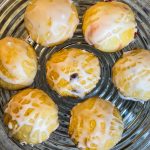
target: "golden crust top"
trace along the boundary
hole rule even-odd
[[[60,95],[65,96],[83,97],[95,87],[98,82],[100,78],[100,66],[98,58],[95,55],[84,50],[73,48],[69,48],[71,49],[64,49],[60,51],[53,54],[48,61],[46,65],[47,73],[46,75],[47,77],[48,82],[53,89],[57,91]]]
[[[32,39],[38,43],[44,46],[51,46],[56,45],[72,37],[79,22],[77,11],[75,6],[71,0],[32,0],[29,4],[26,10],[24,19],[25,21],[25,26],[27,29]]]
[[[57,128],[59,124],[58,121],[58,112],[57,107],[50,97],[45,93],[41,90],[37,89],[27,89],[20,92],[14,96],[12,97],[5,110],[4,122],[8,127],[10,131],[11,135],[21,142],[23,143],[30,144],[35,144],[40,143],[48,138],[51,133],[52,132]]]
[[[14,38],[10,37],[7,37],[1,40],[0,41],[0,79],[4,82],[11,84],[17,85],[17,84],[21,85],[26,86],[30,85],[33,81],[37,71],[37,61],[36,54],[33,48],[28,44],[26,42],[19,39]]]
[[[134,98],[138,100],[143,100],[145,101],[150,99],[150,75],[149,77],[150,69],[150,65],[149,67],[150,61],[150,52],[147,50],[141,49],[137,49],[132,51],[126,52],[124,53],[122,58],[119,59],[114,66],[112,71],[113,75],[113,81],[114,83],[121,93],[122,94],[127,97]]]
[[[71,137],[75,142],[78,146],[78,148],[85,150],[89,149],[94,150],[108,150],[114,146],[121,138],[121,137],[123,130],[123,122],[119,112],[118,111],[110,102],[106,101],[103,100],[97,97],[93,97],[83,102],[78,104],[72,109],[69,129],[69,133]]]
[[[102,51],[109,52],[113,52],[121,49],[128,45],[134,38],[134,35],[136,31],[136,24],[135,17],[133,12],[129,6],[123,3],[113,1],[115,2],[99,2],[89,8],[86,12],[84,16],[83,23],[83,32],[86,40],[90,45],[94,45],[94,46]]]

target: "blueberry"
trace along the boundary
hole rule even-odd
[[[76,73],[72,74],[70,77],[70,81],[74,79],[78,78],[78,74]]]

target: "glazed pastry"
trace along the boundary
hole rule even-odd
[[[11,98],[10,102],[7,105],[6,110],[5,108],[4,121],[5,125],[8,127],[11,136],[20,141],[20,143],[25,144],[30,144],[32,145],[40,143],[48,139],[51,133],[56,130],[59,124],[58,121],[58,111],[57,107],[50,97],[45,93],[42,91],[38,89],[27,89],[20,92]]]
[[[78,148],[84,150],[108,150],[110,149],[117,144],[120,140],[123,132],[123,127],[124,129],[122,118],[117,108],[110,103],[109,101],[105,101],[101,99],[98,97],[93,97],[83,102],[78,104],[74,107],[73,108],[71,112],[71,116],[69,128],[69,133],[76,145],[77,143]]]
[[[95,88],[97,84],[100,79],[100,66],[98,58],[92,53],[88,52],[84,50],[73,48],[69,48],[71,49],[66,49],[60,50],[60,51],[53,54],[48,61],[46,65],[47,75],[46,73],[47,80],[50,86],[62,96],[82,97],[80,98],[82,98],[93,89]]]
[[[120,50],[125,47],[132,41],[134,40],[135,33],[137,32],[136,26],[137,26],[134,13],[128,5],[124,3],[114,1],[112,2],[99,2],[89,8],[86,12],[83,19],[83,31],[85,38],[86,41],[91,45],[93,45],[98,49],[105,52],[114,52]]]
[[[32,84],[34,80],[35,76],[37,72],[37,59],[35,51],[31,46],[24,41],[23,41],[19,39],[10,37],[6,37],[6,38],[0,40],[0,87],[2,87],[11,90],[15,90],[23,88]]]
[[[132,51],[126,52],[124,52],[123,56],[116,62],[114,66],[112,71],[113,77],[113,81],[115,85],[123,96],[124,96],[128,98],[129,97],[131,101],[133,97],[135,101],[136,100],[140,100],[145,101],[150,100],[150,51],[142,49],[137,49]]]
[[[68,39],[72,38],[73,35],[79,22],[78,15],[77,11],[75,6],[71,0],[32,0],[29,4],[26,10],[24,19],[25,21],[25,26],[27,29],[32,39],[38,43],[44,46],[53,46],[62,43]]]

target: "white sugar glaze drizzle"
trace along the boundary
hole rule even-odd
[[[85,109],[78,111],[77,110],[78,105],[82,105],[82,103],[77,105],[74,109],[72,113],[74,117],[78,117],[76,118],[78,121],[78,125],[77,129],[74,129],[74,131],[72,135],[71,136],[72,139],[76,139],[77,130],[79,130],[81,121],[83,118],[83,125],[78,141],[78,147],[82,149],[91,148],[96,148],[91,145],[94,144],[97,146],[97,149],[101,149],[100,150],[106,146],[104,146],[108,140],[112,140],[113,136],[111,134],[118,132],[119,128],[122,128],[123,130],[123,125],[122,121],[113,115],[114,107],[110,102],[108,102],[102,101],[100,104],[98,99],[97,99],[94,104],[94,106],[90,109]],[[93,131],[89,131],[90,124],[91,123],[89,122],[94,120],[96,124],[96,125]],[[105,123],[105,131],[100,127],[101,123]],[[105,107],[110,108],[106,110]],[[72,120],[72,116],[70,122],[74,121]],[[104,117],[99,117],[99,116],[103,116]],[[89,116],[87,119],[87,115]],[[120,134],[120,138],[121,140],[121,136]],[[88,138],[88,140],[84,141]],[[113,129],[113,130],[111,129],[112,127]],[[85,121],[84,119],[85,116]]]
[[[0,45],[0,58],[2,66],[8,71],[8,73],[12,75],[14,77],[12,78],[8,77],[10,76],[6,76],[0,69],[0,78],[4,81],[8,83],[15,84],[27,85],[33,82],[35,74],[36,74],[36,70],[37,66],[36,58],[30,58],[27,53],[28,51],[28,47],[27,43],[26,43],[22,41],[18,43],[14,43],[16,42],[11,38],[6,38],[3,40],[1,40]],[[23,67],[26,67],[32,71],[33,77],[29,77],[25,71],[25,68]],[[24,65],[26,66],[23,66]]]
[[[135,21],[136,20],[131,20],[128,15],[131,13],[133,16],[131,8],[130,8],[126,5],[125,4],[121,5],[120,6],[120,2],[113,2],[116,3],[116,7],[114,5],[113,7],[109,9],[109,6],[107,9],[106,5],[102,6],[98,6],[100,10],[99,11],[97,7],[98,12],[89,17],[93,21],[87,28],[85,32],[85,36],[86,40],[89,44],[97,44],[97,43],[102,44],[108,39],[112,37],[110,36],[116,36],[119,40],[120,38],[120,34],[129,29],[133,29],[132,28],[136,31],[135,32],[137,31],[136,27],[137,25]],[[94,21],[94,19],[96,16],[97,14],[97,20],[95,19]],[[119,4],[118,7],[117,4],[118,4]],[[93,32],[90,31],[93,30]]]
[[[7,108],[5,109],[5,113],[10,115],[12,118],[12,120],[17,122],[16,126],[12,128],[12,124],[10,121],[8,125],[9,129],[12,129],[11,135],[13,135],[17,133],[20,129],[22,127],[25,125],[31,126],[32,128],[32,130],[30,134],[30,138],[37,130],[39,132],[38,136],[38,140],[40,144],[42,141],[42,134],[45,133],[48,138],[49,136],[48,128],[51,126],[56,126],[51,130],[53,131],[59,126],[58,119],[57,112],[58,114],[57,108],[53,101],[50,98],[49,101],[51,102],[51,106],[43,103],[40,99],[40,97],[43,95],[33,97],[33,94],[36,95],[34,94],[39,91],[35,90],[32,90],[34,91],[31,91],[20,100],[18,101],[16,101],[16,97],[12,98],[10,102],[8,104]],[[21,107],[21,108],[18,113],[14,113],[13,111],[14,105],[16,109]],[[29,114],[31,115],[25,115],[26,111],[28,110],[30,109],[34,110]],[[43,119],[43,116],[45,111],[47,111],[49,115],[46,117],[45,115]],[[26,104],[22,104],[25,100],[29,100],[28,101]],[[34,104],[39,105],[38,107],[36,106],[34,106]],[[23,140],[22,142],[24,142]]]
[[[74,49],[70,50],[68,51],[70,51],[66,59],[62,62],[57,63],[53,63],[52,61],[49,62],[49,66],[47,72],[47,77],[53,69],[59,74],[59,78],[57,79],[53,79],[54,85],[54,89],[58,89],[60,91],[65,91],[69,92],[69,93],[80,97],[84,97],[86,93],[87,93],[96,86],[96,84],[89,88],[87,87],[92,84],[94,83],[92,82],[98,81],[100,78],[100,73],[101,73],[99,61],[97,57],[95,56],[90,62],[90,64],[83,68],[82,64],[84,63],[89,56],[87,51],[81,49],[82,53],[81,55],[75,58],[76,50]],[[75,92],[66,88],[67,87],[60,87],[59,88],[58,83],[61,79],[64,79],[69,82],[72,88],[78,92]],[[75,71],[74,72],[66,73],[63,71],[62,70],[63,67],[67,67],[72,65],[72,67],[74,67],[73,64],[77,63],[77,67],[75,67]],[[72,73],[77,73],[79,77],[70,81],[70,77]],[[84,70],[88,69],[91,68],[93,69],[93,73],[89,74]],[[83,85],[80,83],[81,79],[85,81],[85,84]],[[88,61],[87,63],[89,63]]]
[[[114,66],[115,71],[116,69],[118,70],[117,74],[113,77],[115,85],[120,89],[121,93],[125,95],[126,96],[131,100],[142,101],[140,100],[144,98],[144,95],[145,93],[150,91],[150,77],[149,75],[150,69],[149,65],[150,61],[150,52],[146,50],[140,49],[142,50],[135,50],[123,53],[123,58],[121,58]],[[133,94],[136,91],[141,91],[139,94],[140,98],[136,97],[134,97]],[[129,85],[129,90],[126,91],[126,88],[125,88],[128,83]],[[121,82],[124,78],[124,82],[123,83]],[[123,75],[121,76],[120,77],[120,72]],[[133,99],[129,97],[133,96],[131,97],[133,97]]]
[[[76,12],[72,9],[71,4],[72,6],[72,1],[70,0],[37,0],[32,2],[29,4],[33,6],[31,10],[27,11],[25,14],[26,19],[29,21],[32,27],[33,28],[28,30],[33,30],[33,32],[38,31],[36,32],[37,36],[37,40],[35,41],[39,42],[40,35],[41,36],[47,35],[50,38],[47,38],[46,43],[48,44],[57,42],[61,40],[66,36],[68,37],[72,37],[73,36],[73,32],[72,32],[79,21],[77,17],[74,17],[73,21],[72,19],[72,25],[70,25],[69,20],[71,16],[71,15],[75,15]],[[50,23],[50,24],[48,23],[49,21]]]

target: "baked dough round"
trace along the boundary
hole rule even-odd
[[[100,68],[100,64],[98,59],[93,53],[87,52],[87,51],[75,48],[70,48],[68,49],[64,49],[57,52],[52,55],[47,62],[46,67],[47,72],[46,77],[47,75],[47,80],[50,86],[62,96],[82,97],[80,98],[82,98],[93,89],[97,86],[96,85],[100,79],[101,70]]]
[[[79,22],[78,15],[76,8],[74,4],[71,0],[32,0],[27,7],[25,14],[24,21],[25,19],[25,26],[29,33],[32,39],[38,43],[44,46],[53,46],[62,43],[68,39],[72,38],[73,35]]]
[[[114,146],[120,141],[123,131],[124,126],[123,123],[122,118],[117,108],[110,103],[109,101],[105,101],[101,99],[98,97],[93,97],[83,102],[78,104],[74,107],[73,108],[71,112],[71,116],[69,128],[69,133],[74,142],[76,143],[79,149],[86,150],[108,150],[112,148]]]
[[[126,46],[132,41],[134,40],[134,36],[137,31],[136,27],[137,25],[135,20],[135,16],[133,12],[129,6],[127,4],[119,2],[114,1],[112,2],[99,2],[89,8],[86,12],[84,16],[83,23],[83,31],[85,38],[86,41],[91,45],[93,45],[98,49],[105,52],[114,52],[120,50]]]
[[[4,119],[4,123],[7,125],[11,135],[16,139],[20,141],[23,144],[30,144],[32,145],[40,143],[48,139],[51,133],[56,130],[59,124],[58,121],[58,111],[57,107],[50,97],[45,93],[41,90],[37,89],[27,89],[20,92],[14,96],[12,97],[5,110]]]
[[[11,37],[7,37],[5,38],[0,40],[0,87],[2,87],[11,90],[15,90],[23,88],[33,83],[35,76],[37,72],[37,57],[34,49],[28,44],[24,41],[16,38]]]
[[[121,93],[123,95],[126,97],[133,98],[136,100],[140,100],[145,101],[150,100],[150,51],[142,49],[137,49],[132,51],[126,52],[124,52],[123,56],[116,62],[114,66],[112,71],[113,77],[113,81],[115,85]]]

